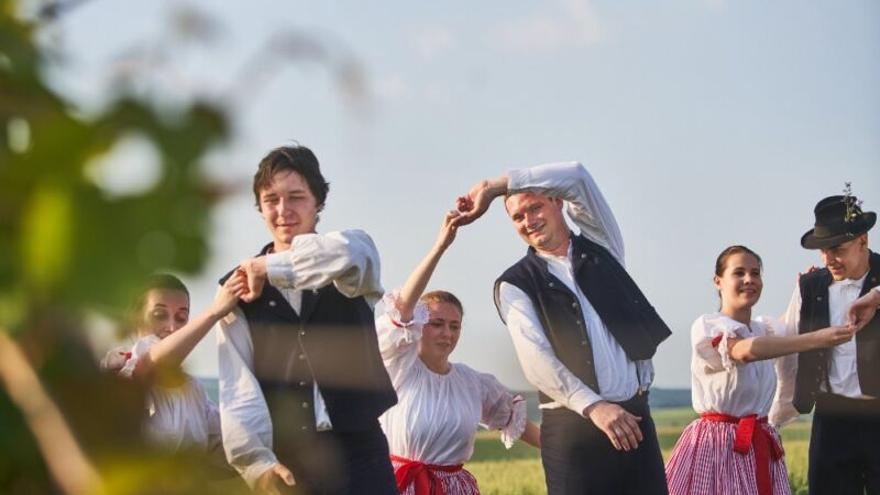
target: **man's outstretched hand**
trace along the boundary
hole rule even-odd
[[[501,196],[507,193],[507,184],[508,180],[506,175],[491,179],[483,180],[473,185],[467,194],[456,199],[456,208],[461,214],[458,220],[458,225],[466,225],[471,223],[481,217],[488,209],[491,203],[496,197]]]

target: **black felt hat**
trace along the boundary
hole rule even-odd
[[[802,236],[801,245],[807,249],[820,249],[835,246],[853,239],[870,230],[876,221],[876,214],[872,212],[862,212],[856,197],[839,195],[825,198],[818,202],[814,210],[815,218],[815,227]]]

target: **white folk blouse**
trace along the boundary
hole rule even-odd
[[[401,327],[394,323],[400,320],[394,304],[396,295],[388,294],[384,300],[385,311],[376,321],[380,351],[399,400],[397,405],[385,412],[379,419],[388,441],[391,454],[427,464],[444,465],[464,464],[473,454],[475,435],[481,423],[494,430],[501,430],[501,439],[509,449],[525,430],[527,417],[525,400],[510,393],[493,375],[476,371],[464,364],[451,363],[450,371],[444,375],[433,372],[418,358],[418,345],[423,326],[428,320],[427,308],[421,302],[417,306],[412,321]]]
[[[148,414],[145,430],[148,440],[167,448],[175,450],[196,447],[211,451],[220,447],[221,439],[220,417],[218,408],[211,400],[198,380],[185,374],[185,380],[180,386],[170,387],[155,385],[148,390],[146,407]],[[138,362],[160,339],[155,336],[147,336],[138,340],[131,349],[131,355],[118,374],[130,378]]]
[[[768,416],[776,394],[778,359],[764,360],[747,363],[736,362],[730,358],[728,339],[758,337],[773,335],[784,335],[784,329],[780,321],[767,317],[758,317],[746,325],[719,312],[700,316],[693,324],[691,330],[692,356],[691,366],[693,407],[697,413],[716,412],[738,417],[754,414],[760,417]],[[786,418],[774,412],[768,420],[773,424],[781,424]],[[718,343],[714,347],[713,340]]]

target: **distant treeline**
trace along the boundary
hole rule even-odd
[[[650,392],[649,397],[649,403],[652,408],[673,408],[690,407],[691,403],[691,393],[689,389],[668,389],[653,387]],[[536,422],[540,422],[540,412],[538,408],[538,394],[534,391],[520,391],[516,392],[526,398],[528,406],[528,415],[531,420]],[[218,399],[218,384],[216,378],[201,378],[199,379],[204,386],[209,396],[216,402]]]

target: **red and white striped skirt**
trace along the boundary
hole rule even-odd
[[[701,418],[694,421],[687,426],[676,444],[666,468],[667,481],[670,495],[759,495],[756,469],[755,448],[751,446],[746,454],[737,453],[734,448],[738,425],[730,422],[714,421]],[[776,459],[771,458],[769,460],[770,487],[773,495],[790,495],[791,491],[783,456]],[[762,428],[773,437],[777,444],[781,445],[779,435],[773,427],[767,424],[756,424],[754,428]]]
[[[471,473],[460,467],[458,469],[450,470],[433,469],[429,464],[426,468],[430,473],[431,494],[458,495],[479,495],[479,491],[476,479]],[[407,460],[392,455],[392,465],[399,480],[400,478],[400,469],[407,464]],[[407,485],[404,489],[400,490],[401,495],[421,495],[416,489],[418,483],[412,482]]]

